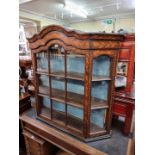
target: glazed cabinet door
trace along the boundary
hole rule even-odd
[[[36,97],[37,115],[38,115],[45,118],[45,119],[49,119],[51,118],[50,109],[50,95],[49,88],[50,90],[49,75],[48,56],[48,52],[43,50],[43,51],[38,52],[33,55],[35,59],[34,65],[35,83],[36,93],[35,91]]]
[[[66,91],[65,84],[65,51],[63,47],[57,44],[53,44],[49,49],[50,60],[49,64],[50,76],[50,82],[51,92],[50,96],[51,100],[51,113],[52,117],[51,118],[53,122],[59,125],[65,126],[66,122],[66,104],[65,89]]]
[[[79,135],[83,135],[84,107],[84,99],[85,93],[84,95],[85,81],[84,83],[85,75],[85,54],[69,50],[65,50],[63,47],[58,44],[54,44],[49,47],[47,51],[40,52],[35,54],[36,60],[36,83],[37,89],[36,96],[38,101],[37,105],[37,112],[40,117],[49,121],[53,124],[57,126],[62,126],[66,129],[78,133]]]
[[[83,123],[84,117],[83,113],[84,113],[83,107],[84,97],[84,85],[85,67],[85,55],[71,51],[67,51],[66,54],[66,76],[67,98],[67,127],[79,133],[79,134],[83,134]]]
[[[110,122],[109,118],[111,106],[111,100],[110,100],[112,93],[112,87],[113,83],[111,82],[114,76],[112,72],[112,70],[114,63],[114,59],[110,56],[113,55],[115,51],[111,51],[111,54],[109,54],[109,55],[103,52],[102,53],[104,54],[99,55],[95,55],[94,53],[92,60],[92,67],[91,86],[91,95],[90,103],[91,101],[90,114],[90,134],[91,136],[103,134],[103,133],[107,132],[107,124],[109,120]]]

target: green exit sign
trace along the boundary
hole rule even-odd
[[[104,20],[104,23],[107,24],[112,24],[113,22],[113,20],[111,19],[108,19]]]
[[[107,24],[112,24],[112,20],[110,19],[111,20],[107,20]]]

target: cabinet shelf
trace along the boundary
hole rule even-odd
[[[43,106],[41,110],[41,114],[42,116],[47,118],[48,119],[52,118],[51,117],[50,109],[47,108]]]
[[[69,79],[78,80],[84,81],[84,74],[80,73],[72,72],[67,72],[67,77],[65,78]],[[64,77],[65,75],[64,74],[66,73],[59,71],[58,72],[54,72],[50,74],[51,76],[56,77]]]
[[[111,80],[111,78],[106,76],[94,75],[92,77],[92,81],[96,82],[95,81],[97,82],[98,81],[102,81],[109,80],[107,81]]]
[[[117,75],[119,75],[127,77],[127,75],[125,75],[125,74],[121,72],[117,72]]]
[[[65,125],[65,113],[64,112],[56,111],[57,110],[52,110],[52,120],[57,123],[64,125]]]
[[[77,132],[81,131],[82,133],[83,123],[82,119],[80,119],[72,115],[68,114],[67,115],[67,119],[68,121],[67,128],[70,128],[77,131]],[[65,125],[66,123],[66,116],[64,112],[56,111],[57,110],[52,110],[52,121],[62,125]],[[42,113],[49,117],[48,119],[50,119],[50,110],[47,108],[43,107],[42,109]]]
[[[84,95],[78,94],[71,92],[67,92],[67,101],[66,103],[69,105],[79,108],[83,108]],[[50,98],[54,100],[62,103],[65,104],[65,95],[65,91],[57,89],[53,89],[51,90],[52,92],[52,96]],[[91,107],[92,111],[94,109],[106,108],[109,108],[108,103],[105,101],[92,97],[91,100]],[[40,85],[39,90],[40,90],[39,93],[40,96],[47,97],[49,98],[49,95],[47,93],[49,89],[48,87],[41,87]]]
[[[77,80],[84,81],[84,75],[86,74],[82,73],[70,72],[67,72],[66,80],[67,79]],[[61,71],[53,72],[49,74],[48,73],[48,72],[44,70],[39,70],[41,71],[37,71],[36,74],[45,75],[49,76],[49,75],[53,77],[56,77],[65,78],[65,74],[64,76],[65,73]],[[106,76],[97,75],[93,75],[92,77],[92,81],[98,81],[111,80],[111,78]]]
[[[44,94],[40,93],[38,93],[38,96],[43,97],[49,98],[49,95]]]
[[[120,59],[117,61],[122,62],[129,62],[131,60],[125,59]]]
[[[82,133],[83,125],[83,120],[72,115],[68,114],[67,113],[68,122],[67,127],[71,128],[72,129],[77,131],[77,132],[81,131]]]
[[[72,129],[78,132],[82,132],[83,126],[83,120],[74,116],[70,114],[67,114],[67,123],[68,121],[67,125],[66,125],[68,129],[69,128]],[[65,120],[66,122],[65,118],[66,120],[65,116],[66,117],[64,112],[60,112],[55,110],[52,110],[52,120],[57,123],[63,125],[65,125],[66,123]],[[102,128],[97,125],[93,123],[90,124],[91,130],[91,131],[100,132],[98,131],[103,131],[103,128]],[[50,114],[50,110],[47,108],[43,107],[42,109],[42,113],[43,115],[44,113],[49,120],[51,116]]]
[[[36,74],[43,75],[49,75],[47,70],[41,69],[37,69]]]
[[[91,101],[91,106],[92,104],[91,108],[92,110],[104,108],[109,108],[109,106],[107,102],[96,98],[93,98],[92,96]]]
[[[39,86],[39,94],[43,94],[44,95],[49,96],[49,87],[43,86]]]

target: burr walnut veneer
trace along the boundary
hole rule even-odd
[[[111,115],[112,97],[113,93],[117,59],[117,54],[120,47],[120,43],[123,39],[123,35],[96,33],[86,33],[78,32],[66,29],[60,26],[53,25],[45,28],[40,33],[33,36],[32,38],[28,39],[32,53],[32,59],[34,72],[36,92],[35,90],[36,104],[37,118],[55,127],[75,136],[80,139],[87,141],[110,136],[111,130]]]

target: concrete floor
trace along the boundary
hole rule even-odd
[[[89,143],[89,145],[99,150],[109,154],[110,155],[126,155],[127,148],[128,144],[129,137],[125,136],[122,132],[123,124],[124,123],[118,120],[113,120],[112,127],[112,137],[107,139],[97,141]]]

